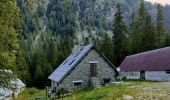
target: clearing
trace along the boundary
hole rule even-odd
[[[78,91],[72,94],[74,95],[67,97],[65,97],[64,100],[169,100],[170,98],[170,82],[152,82],[132,81],[128,81],[126,82],[122,82],[119,84],[112,84],[102,87],[91,89],[87,89],[82,91]],[[40,97],[41,99],[39,100],[48,100],[46,99],[45,98],[45,90],[39,90],[35,89],[31,90],[30,89],[26,89],[20,94],[19,95],[17,100],[35,100],[35,97]],[[59,100],[61,100],[60,98]]]

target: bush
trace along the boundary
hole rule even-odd
[[[29,88],[28,90],[27,88],[27,93],[31,95],[32,95],[38,92],[39,91],[35,88]]]

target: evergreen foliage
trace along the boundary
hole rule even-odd
[[[105,33],[100,45],[100,49],[101,53],[103,53],[109,60],[113,62],[113,55],[114,57],[113,52],[113,47],[111,38],[109,37],[107,33]]]
[[[29,79],[29,74],[27,68],[27,67],[24,56],[23,57],[23,52],[21,44],[21,36],[20,31],[21,33],[20,26],[20,16],[19,11],[16,5],[16,1],[14,0],[0,0],[0,66],[1,74],[0,72],[1,81],[3,81],[4,82],[0,82],[0,86],[3,86],[8,83],[10,79],[6,78],[2,78],[4,74],[2,73],[4,69],[11,70],[12,70],[15,75],[19,76],[22,80],[27,82]],[[22,75],[21,73],[22,71]]]
[[[165,42],[166,32],[164,27],[163,18],[162,6],[159,4],[157,6],[157,18],[156,31],[156,40],[157,40],[156,44],[158,48],[161,47],[163,47]]]
[[[114,54],[114,63],[117,67],[118,66],[127,54],[127,49],[126,45],[127,37],[126,38],[127,34],[127,28],[123,20],[124,20],[123,18],[123,14],[121,8],[121,7],[118,3],[117,7],[117,11],[114,16],[115,20],[114,18],[113,29],[113,35],[114,33],[112,40],[113,40]]]
[[[44,84],[45,82],[43,72],[41,66],[37,66],[35,72],[34,78],[34,82],[35,86],[40,88],[44,88],[45,85]]]
[[[157,16],[156,25],[155,25],[150,13],[147,10],[144,0],[140,0],[140,5],[138,11],[134,10],[130,18],[129,18],[129,14],[123,12],[129,12],[129,6],[126,6],[121,3],[121,7],[119,3],[116,7],[116,1],[97,2],[97,0],[37,0],[39,1],[31,0],[17,0],[18,7],[20,8],[20,13],[16,5],[16,0],[0,0],[0,65],[0,69],[10,69],[29,86],[35,86],[43,89],[46,85],[50,85],[48,78],[52,71],[58,67],[62,62],[71,52],[73,45],[73,39],[75,39],[77,33],[87,33],[88,37],[83,37],[84,44],[93,43],[113,64],[117,66],[121,63],[125,56],[142,52],[170,45],[170,36],[168,32],[166,32],[164,21],[163,10],[162,6],[158,4],[157,7]],[[6,80],[5,78],[1,77],[0,86],[8,84],[9,79]],[[110,13],[106,13],[110,11],[115,7],[118,8],[114,16]],[[130,5],[135,5],[134,1],[129,0],[125,1]],[[111,30],[112,29],[113,34],[105,31]],[[0,71],[0,76],[4,75],[2,71]],[[112,23],[112,18],[114,20]],[[130,21],[126,20],[130,19]],[[130,22],[130,24],[126,23]],[[125,26],[128,25],[129,27]]]

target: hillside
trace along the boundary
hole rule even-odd
[[[63,36],[67,35],[70,36],[77,35],[75,36],[79,38],[78,39],[86,37],[92,37],[93,41],[97,37],[103,37],[103,33],[108,32],[111,36],[112,34],[112,25],[116,8],[115,8],[118,2],[122,5],[123,13],[125,18],[126,24],[130,24],[129,23],[131,17],[131,13],[136,11],[138,9],[139,5],[139,1],[137,0],[63,0],[36,0],[38,1],[32,0],[17,0],[18,8],[19,6],[22,18],[22,30],[24,48],[26,52],[32,51],[26,55],[32,55],[35,51],[35,49],[42,48],[48,48],[48,41],[54,36]],[[163,7],[164,21],[166,28],[170,31],[169,26],[170,28],[170,18],[169,20],[170,15],[170,11],[167,9],[170,9],[170,6],[167,5]],[[152,17],[153,21],[156,22],[156,5],[153,5],[149,3],[146,3],[146,7]]]

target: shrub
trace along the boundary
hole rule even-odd
[[[31,95],[32,95],[38,92],[39,91],[35,88],[29,88],[28,90],[27,88],[27,93]]]

